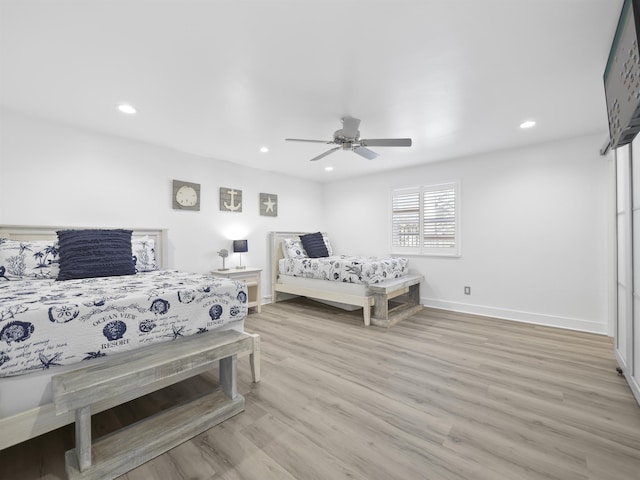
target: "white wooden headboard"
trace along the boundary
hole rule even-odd
[[[167,229],[138,228],[118,227],[93,227],[39,226],[4,225],[0,225],[0,237],[18,240],[46,240],[57,239],[57,230],[79,229],[114,228],[126,228],[132,230],[132,238],[147,236],[154,241],[156,256],[160,268],[167,268]]]
[[[279,270],[278,263],[280,259],[284,258],[282,247],[282,243],[284,239],[297,238],[311,232],[270,232],[271,240],[271,269],[272,301],[275,294],[273,290],[278,278]]]

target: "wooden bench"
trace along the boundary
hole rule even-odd
[[[68,478],[112,479],[121,475],[244,410],[244,397],[237,392],[237,357],[250,354],[254,381],[259,381],[259,336],[230,330],[197,335],[158,345],[154,345],[113,357],[109,361],[55,376],[52,380],[54,403],[58,414],[75,411],[75,448],[66,452],[65,461]],[[171,408],[91,442],[91,405],[109,397],[118,397],[121,403],[146,394],[209,370],[219,361],[219,388],[208,394]]]
[[[369,285],[369,289],[373,292],[374,302],[374,311],[371,319],[371,323],[376,326],[389,327],[402,320],[420,311],[423,307],[420,303],[420,282],[425,278],[421,275],[417,274],[411,274],[395,279],[391,279],[384,282]]]

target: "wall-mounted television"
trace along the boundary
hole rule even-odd
[[[625,0],[623,6],[613,40],[604,74],[604,81],[610,137],[610,147],[615,148],[630,143],[640,130],[640,53],[638,32],[640,32],[640,0]]]

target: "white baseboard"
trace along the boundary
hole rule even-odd
[[[427,307],[492,317],[503,319],[568,329],[606,335],[607,333],[607,324],[580,319],[538,313],[507,309],[457,302],[445,301],[423,297],[420,302]]]
[[[635,377],[628,375],[628,372],[623,372],[625,373],[625,377],[630,387],[635,398],[637,403],[640,405],[640,386],[635,378]]]
[[[585,320],[546,314],[498,308],[459,302],[451,302],[421,297],[421,303],[426,307],[498,318],[502,319],[561,328],[592,333],[607,335],[607,325],[601,323]],[[264,296],[262,305],[271,304],[272,302],[271,296]]]
[[[622,371],[627,382],[638,404],[640,405],[640,385],[637,379],[633,376],[631,367],[624,357],[618,349],[614,349],[614,352],[617,364]]]

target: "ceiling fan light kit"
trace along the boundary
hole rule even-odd
[[[292,141],[331,144],[339,145],[311,159],[311,161],[317,161],[339,150],[350,150],[359,155],[371,161],[380,155],[375,152],[367,148],[368,146],[381,147],[409,147],[413,144],[411,138],[379,139],[360,139],[360,134],[359,129],[360,119],[348,116],[342,117],[343,128],[334,132],[333,139],[329,141],[304,139],[286,138],[285,141]]]

